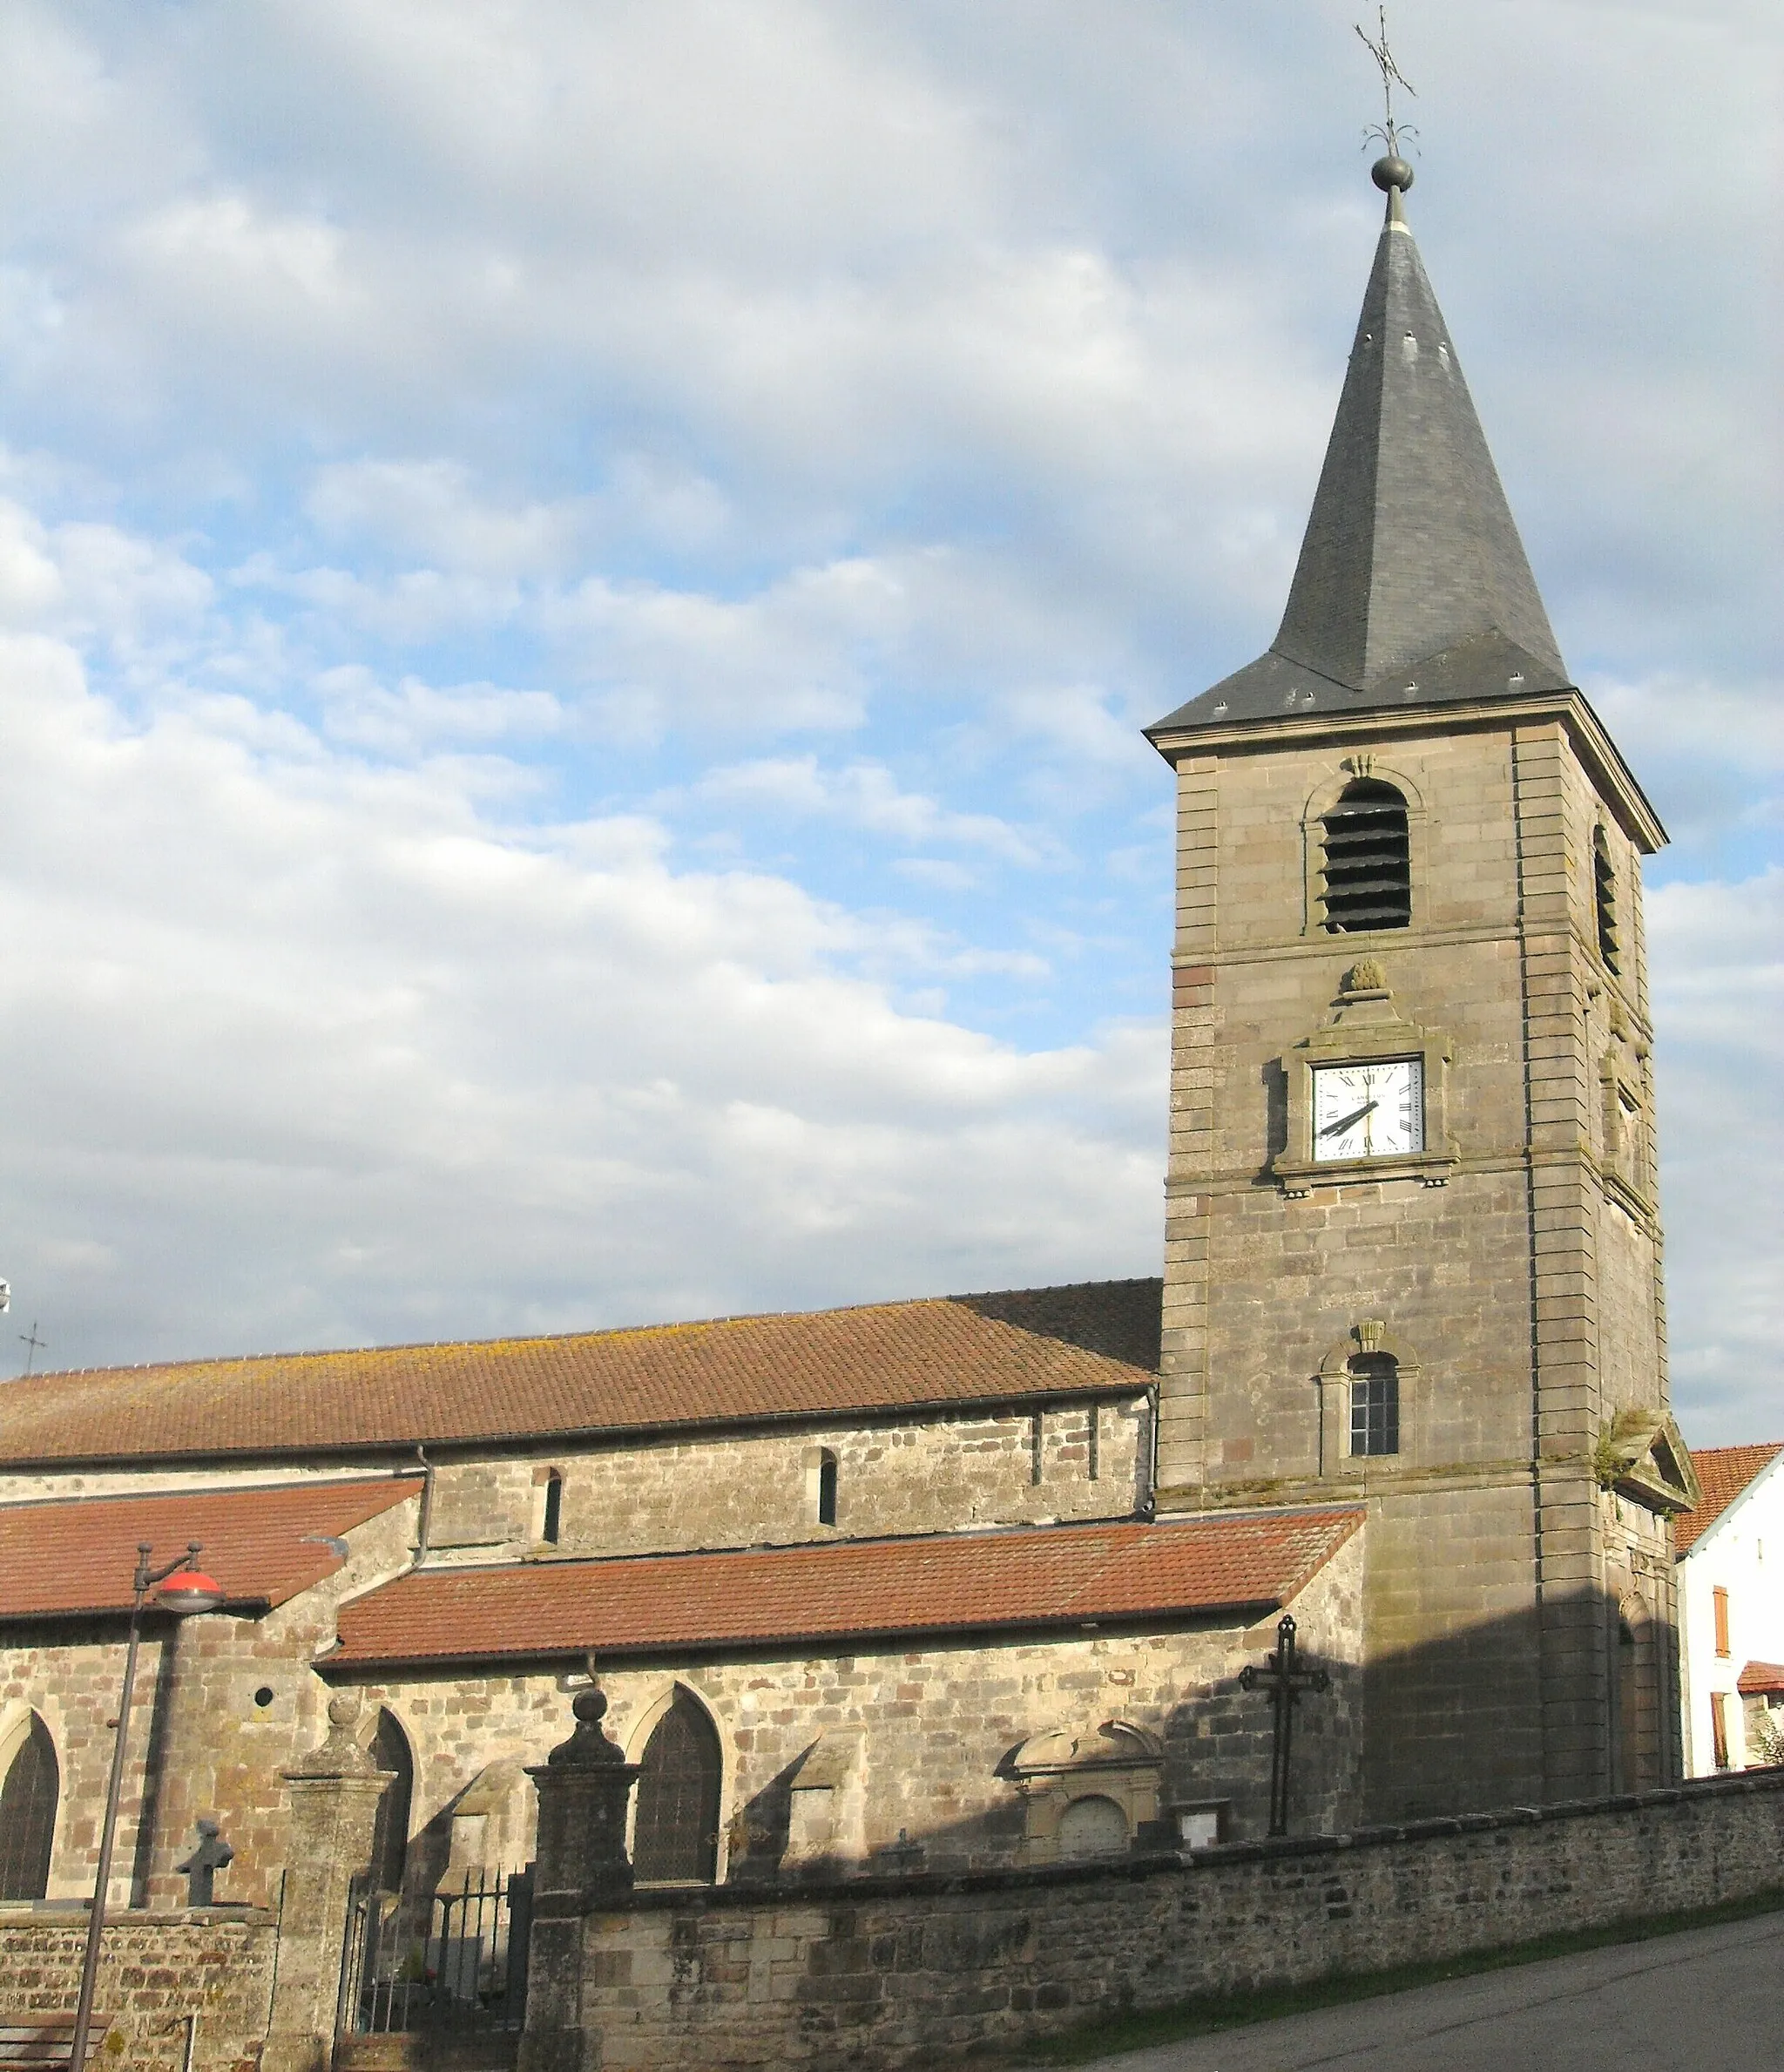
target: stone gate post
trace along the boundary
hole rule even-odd
[[[351,1881],[368,1866],[377,1806],[394,1774],[379,1769],[353,1734],[362,1707],[355,1696],[337,1696],[328,1703],[328,1737],[308,1756],[283,1773],[290,1792],[290,1845],[281,1902],[277,1976],[261,2072],[327,2072],[332,2059]]]
[[[625,1848],[628,1801],[640,1766],[629,1764],[599,1724],[607,1710],[606,1696],[592,1684],[578,1694],[572,1707],[578,1723],[570,1739],[551,1751],[545,1764],[529,1769],[538,1791],[539,1811],[526,2019],[518,2059],[519,2072],[580,2072],[584,2059],[582,1977],[585,1915],[622,1902],[632,1889],[632,1867]]]

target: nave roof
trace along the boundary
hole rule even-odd
[[[1146,1279],[890,1303],[816,1312],[747,1317],[550,1337],[216,1359],[36,1375],[0,1386],[0,1467],[126,1462],[362,1455],[428,1445],[468,1444],[960,1407],[1132,1392],[1145,1387],[1158,1364],[1161,1283]]]

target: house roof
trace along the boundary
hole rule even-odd
[[[334,1454],[443,1443],[585,1434],[1130,1392],[1145,1387],[1158,1364],[1161,1283],[1142,1279],[533,1338],[243,1358],[32,1376],[0,1389],[0,1466]]]
[[[1742,1669],[1737,1684],[1738,1692],[1741,1696],[1784,1694],[1784,1665],[1750,1660]]]
[[[199,1565],[225,1588],[228,1606],[269,1608],[281,1604],[342,1567],[340,1536],[420,1493],[422,1478],[411,1475],[147,1495],[101,1496],[0,1506],[0,1621],[128,1613],[139,1544],[148,1541],[159,1567],[195,1540],[203,1546]]]
[[[1691,1456],[1701,1486],[1702,1500],[1695,1509],[1679,1515],[1675,1521],[1675,1550],[1678,1556],[1684,1556],[1773,1460],[1784,1452],[1784,1441],[1693,1451]]]
[[[1294,1596],[1362,1523],[1362,1508],[1347,1507],[1167,1522],[1064,1527],[782,1548],[420,1570],[375,1588],[341,1608],[339,1648],[319,1664],[330,1672],[406,1664],[484,1662],[842,1643],[1274,1608]]]

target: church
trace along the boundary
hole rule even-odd
[[[1697,1500],[1692,1461],[1669,1413],[1640,865],[1665,833],[1618,749],[1566,671],[1405,213],[1411,169],[1391,155],[1374,168],[1387,211],[1281,627],[1266,653],[1147,729],[1177,788],[1169,1153],[1159,1277],[570,1335],[33,1375],[0,1394],[0,1906],[76,1901],[92,1892],[138,1546],[162,1561],[195,1541],[226,1601],[200,1617],[146,1613],[109,1896],[118,1908],[175,1906],[200,1818],[233,1850],[218,1897],[273,1906],[287,1858],[291,1771],[344,1722],[388,1777],[363,1882],[382,1894],[433,1893],[524,1866],[535,1851],[535,1767],[565,1737],[593,1664],[612,1738],[639,1771],[625,1842],[639,1883],[740,1884],[1031,1865],[1248,1841],[1281,1818],[1295,1835],[1638,1791],[1680,1776],[1672,1520]],[[1281,1808],[1273,1802],[1273,1705],[1252,1681],[1288,1616],[1307,1669]]]

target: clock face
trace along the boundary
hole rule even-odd
[[[1412,1058],[1317,1067],[1313,1072],[1313,1156],[1318,1161],[1359,1159],[1417,1153],[1424,1148],[1422,1060]]]

